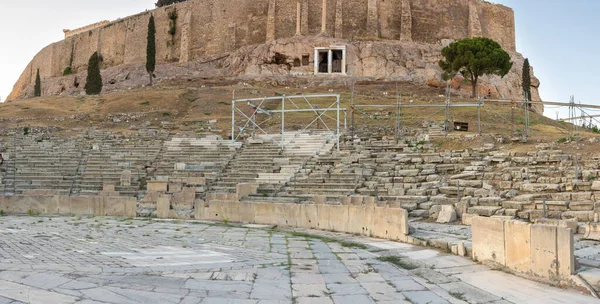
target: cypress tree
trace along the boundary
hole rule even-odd
[[[522,78],[523,76],[522,82],[523,90],[524,94],[528,100],[529,101],[531,101],[531,84],[530,67],[529,60],[526,58],[523,65],[523,69]]]
[[[34,96],[36,97],[40,97],[41,95],[41,80],[39,71],[39,67],[37,70],[37,71],[34,88]]]
[[[96,51],[90,58],[88,64],[88,73],[85,86],[85,90],[86,94],[91,95],[97,95],[101,93],[103,84],[102,85],[102,80],[100,72],[99,61],[99,56]]]
[[[156,65],[156,57],[155,34],[156,30],[155,27],[155,23],[153,15],[151,15],[148,23],[147,44],[146,69],[149,74],[150,81],[150,85],[152,85],[152,80]]]

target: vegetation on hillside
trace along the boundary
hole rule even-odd
[[[522,80],[522,84],[524,92],[525,98],[526,96],[527,100],[531,101],[531,81],[530,70],[530,66],[528,58],[526,58],[523,65]]]
[[[152,80],[156,65],[156,54],[155,35],[156,31],[154,17],[155,16],[151,15],[149,21],[148,25],[147,42],[146,66],[146,69],[149,75],[150,83],[148,84],[152,85]]]
[[[41,80],[39,71],[39,67],[37,70],[37,71],[35,83],[34,88],[34,96],[36,97],[40,97],[41,95]]]
[[[188,0],[158,0],[155,4],[156,7],[161,7],[170,5],[176,3],[184,2]]]
[[[472,83],[472,98],[476,97],[476,90],[479,77],[488,74],[497,75],[503,77],[509,72],[512,67],[512,63],[510,60],[510,55],[495,41],[491,39],[482,37],[477,37],[473,38],[469,38],[454,42],[442,50],[443,59],[439,62],[439,66],[444,70],[444,79],[451,79],[456,73],[460,73]]]
[[[88,73],[85,86],[85,91],[87,95],[97,95],[101,93],[103,84],[102,83],[102,78],[100,72],[100,59],[97,51],[90,58],[88,64]]]

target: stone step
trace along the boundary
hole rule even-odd
[[[493,206],[473,206],[468,208],[468,213],[471,214],[476,214],[480,216],[484,216],[489,217],[493,215],[495,215],[496,212],[501,209],[501,207]]]

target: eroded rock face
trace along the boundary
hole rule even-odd
[[[184,64],[165,63],[158,66],[156,73],[158,81],[176,77],[188,78],[201,77],[225,77],[261,80],[279,79],[283,76],[291,78],[302,77],[303,81],[315,84],[322,82],[345,82],[352,81],[352,77],[412,82],[416,85],[427,85],[437,87],[445,87],[446,83],[441,80],[441,70],[438,65],[441,55],[442,44],[426,44],[391,40],[381,41],[353,41],[324,37],[298,37],[282,39],[269,43],[243,47],[235,51],[216,58],[208,58]],[[522,67],[524,59],[520,53],[510,52],[514,68],[503,78],[496,76],[485,76],[481,78],[478,88],[480,95],[498,98],[522,100]],[[148,83],[148,77],[142,65],[122,65],[108,68],[102,71],[105,92],[140,87]],[[314,48],[331,46],[344,46],[346,50],[346,61],[347,75],[314,75]],[[82,94],[86,73],[75,75],[46,79],[43,83],[43,95]],[[457,75],[451,82],[452,93],[467,96],[471,94],[471,84]],[[532,72],[532,96],[535,101],[541,100],[538,91],[540,83]],[[33,95],[32,85],[19,96],[28,97]],[[533,108],[538,113],[543,113],[543,106]]]

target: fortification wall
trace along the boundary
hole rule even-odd
[[[104,67],[126,64],[137,64],[145,62],[147,27],[150,14],[155,15],[157,31],[156,35],[157,59],[158,63],[175,62],[203,61],[221,57],[244,46],[266,43],[273,40],[292,37],[297,35],[310,36],[320,35],[351,40],[399,40],[405,42],[436,44],[445,39],[457,40],[472,36],[485,36],[494,39],[510,51],[515,51],[514,13],[511,8],[476,0],[263,0],[192,0],[149,11],[106,24],[90,26],[90,30],[78,33],[70,33],[67,38],[44,48],[36,55],[17,81],[7,100],[23,97],[31,87],[38,67],[42,79],[61,76],[73,54],[72,70],[76,73],[85,71],[89,57],[98,50],[104,59]],[[174,36],[169,35],[169,13],[177,9],[176,32]]]

